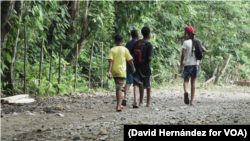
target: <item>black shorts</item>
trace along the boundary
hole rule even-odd
[[[136,85],[144,84],[143,85],[144,89],[150,88],[151,86],[151,76],[149,75],[150,76],[146,76],[142,77],[139,73],[134,73],[134,80],[133,84]]]

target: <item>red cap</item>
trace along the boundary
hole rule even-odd
[[[193,32],[195,32],[194,28],[190,26],[186,26],[188,27],[185,27],[185,31],[189,32],[193,34],[196,34]]]

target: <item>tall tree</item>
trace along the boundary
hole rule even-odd
[[[67,62],[73,61],[76,56],[76,44],[80,45],[79,46],[79,48],[78,55],[79,55],[84,47],[88,42],[93,42],[93,38],[94,40],[95,36],[97,40],[102,40],[103,35],[109,35],[108,39],[112,36],[113,30],[114,7],[113,4],[115,2],[109,1],[86,1],[79,3],[82,4],[79,11],[79,18],[73,20],[77,21],[77,25],[78,26],[74,27],[74,31],[73,37],[75,37],[76,42],[72,42],[74,43],[74,47],[70,50],[66,58]]]
[[[79,11],[80,5],[80,1],[78,0],[74,1],[70,1],[69,4],[70,6],[68,10],[71,17],[70,18],[70,27],[68,29],[68,34],[71,34],[76,33],[78,22]]]
[[[6,68],[3,72],[3,81],[7,83],[7,85],[2,85],[5,87],[3,87],[7,94],[13,94],[13,77],[14,65],[15,65],[17,49],[18,39],[20,31],[23,7],[23,1],[17,1],[16,3],[15,1],[14,10],[15,10],[17,14],[14,14],[12,17],[12,27],[9,33],[9,40],[8,40],[5,48],[4,49],[4,53],[5,55],[9,55],[11,56],[11,60],[9,59],[5,59],[4,62],[6,66]]]
[[[0,7],[1,5],[0,11],[1,15],[0,13],[0,56],[1,54],[5,44],[6,40],[8,34],[11,29],[11,25],[10,24],[13,12],[14,7],[16,0],[3,0],[5,1],[0,1]]]
[[[88,16],[89,0],[85,0],[87,1],[84,1],[84,3],[81,23],[81,33],[80,38],[77,42],[79,48],[78,50],[78,54],[75,54],[76,52],[77,45],[75,44],[74,48],[70,51],[66,58],[67,58],[67,61],[70,61],[78,55],[84,47],[87,41],[89,34],[88,27],[89,21]],[[73,32],[74,26],[74,21],[70,29],[73,29],[71,30],[69,31],[72,32]],[[75,15],[73,14],[71,15],[74,15],[74,19],[75,17]]]

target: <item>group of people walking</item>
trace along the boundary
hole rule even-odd
[[[147,98],[146,105],[147,107],[151,106],[150,100],[151,94],[151,72],[150,63],[154,56],[153,48],[152,44],[148,41],[151,36],[152,28],[147,27],[143,27],[141,31],[143,38],[139,40],[140,35],[136,29],[131,31],[132,40],[127,43],[126,47],[122,46],[124,41],[124,37],[119,34],[114,37],[114,39],[116,46],[111,49],[109,56],[109,60],[108,79],[113,77],[115,82],[117,103],[116,110],[117,112],[121,112],[127,104],[129,87],[133,84],[134,90],[134,99],[133,108],[138,108],[143,105],[144,89],[147,89]],[[194,40],[194,35],[195,35],[193,27],[187,26],[185,29],[184,36],[185,40],[183,44],[183,49],[181,57],[180,67],[183,69],[184,68],[182,76],[184,79],[184,102],[187,104],[193,105],[195,89],[195,80],[198,74],[198,70],[199,60],[197,60],[195,54],[193,53],[195,49],[193,48]],[[191,78],[191,99],[189,102],[189,95],[187,91],[188,84],[189,82],[189,78]],[[139,89],[139,103],[137,98],[138,87]],[[124,97],[122,101],[122,91],[124,91]],[[126,84],[124,88],[123,84],[126,79]],[[203,47],[202,47],[203,51],[207,50]]]

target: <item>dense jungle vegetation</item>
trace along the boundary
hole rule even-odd
[[[204,83],[208,81],[215,84],[222,83],[227,83],[232,80],[240,80],[249,79],[250,53],[250,1],[87,1],[49,1],[1,1],[1,67],[0,71],[1,77],[1,96],[14,95],[23,93],[39,95],[67,95],[72,93],[89,92],[96,90],[103,90],[114,89],[114,81],[107,78],[109,49],[114,46],[113,36],[116,34],[121,34],[125,37],[124,46],[131,38],[130,31],[136,29],[140,32],[143,26],[147,26],[153,29],[152,35],[149,41],[153,44],[155,57],[151,63],[151,67],[153,71],[152,88],[158,88],[164,86],[180,78],[179,64],[182,48],[184,29],[187,26],[194,26],[196,34],[195,38],[199,39],[207,50],[199,67],[199,83]],[[25,84],[27,88],[25,93],[24,88]],[[25,64],[26,59],[26,68],[24,68]],[[42,63],[40,67],[40,60]]]

